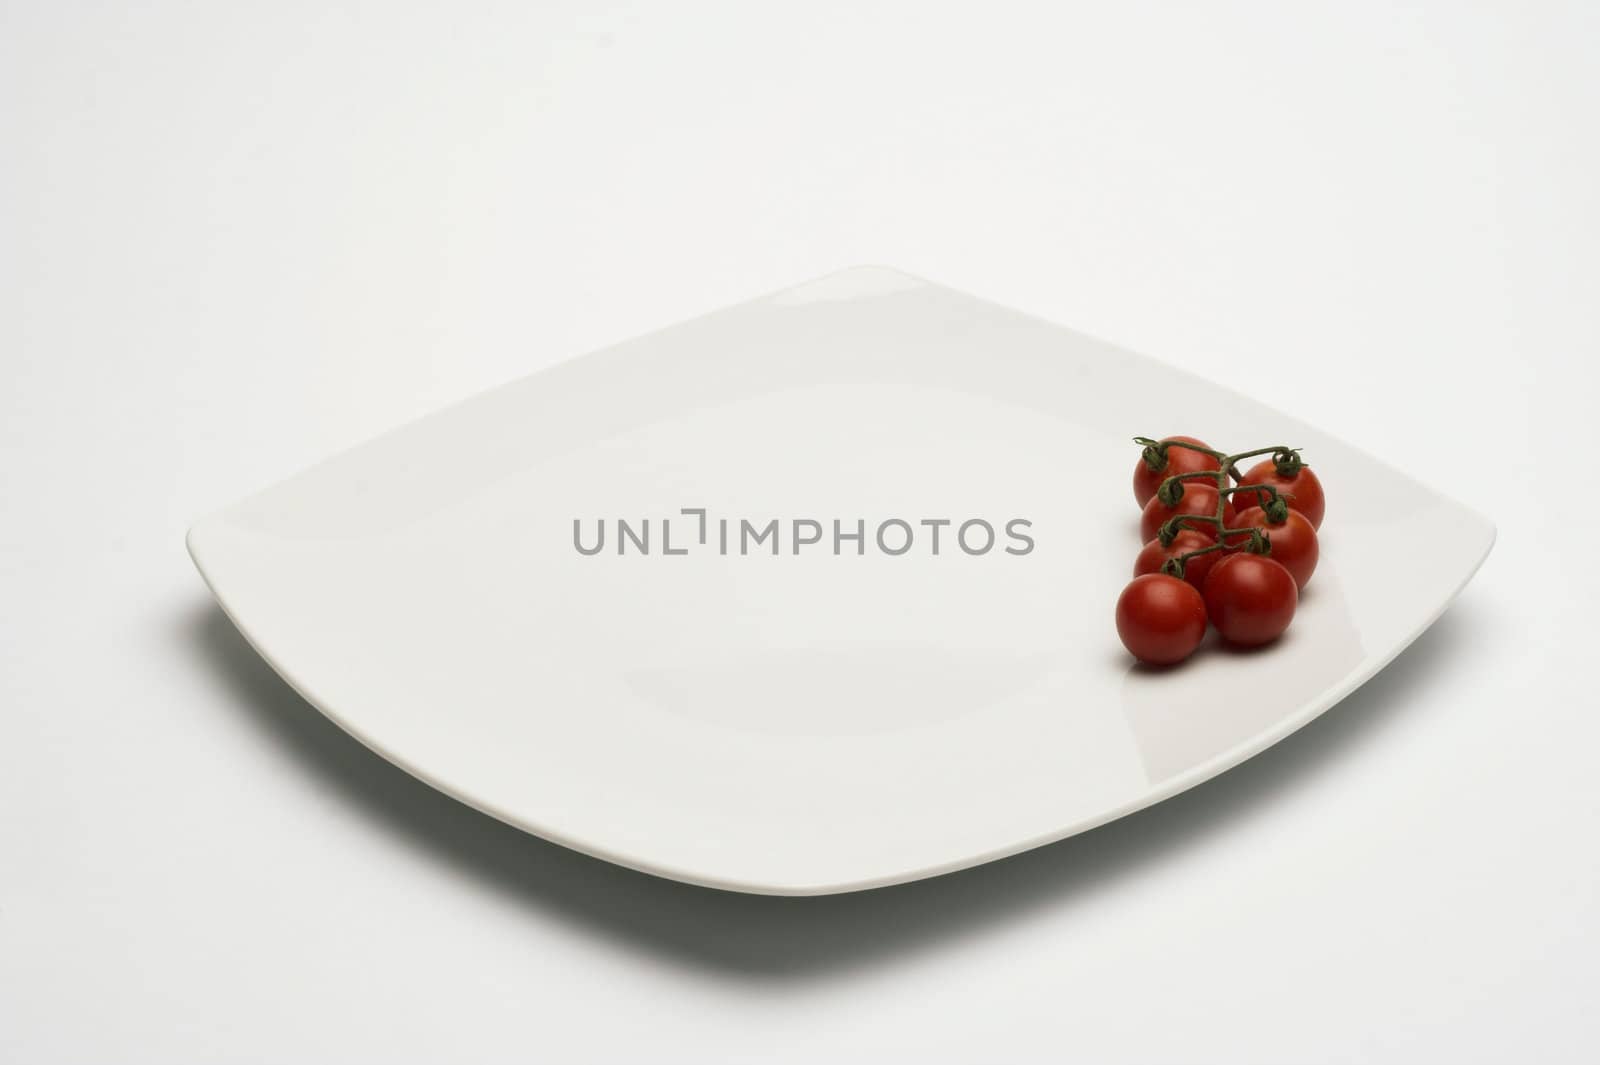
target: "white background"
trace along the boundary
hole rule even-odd
[[[59,4],[5,0],[0,18],[0,1061],[19,1062],[1090,1060],[1094,1061],[1592,1061],[1600,922],[1597,810],[1595,360],[1600,339],[1600,17],[1594,4],[597,4]],[[1454,609],[1394,665],[1311,727],[1240,769],[1147,813],[1018,859],[906,888],[812,901],[731,896],[656,881],[559,850],[468,811],[375,759],[296,699],[221,621],[181,549],[188,522],[316,460],[458,398],[607,343],[856,262],[882,262],[1079,328],[1235,385],[1413,471],[1497,520],[1500,545]]]

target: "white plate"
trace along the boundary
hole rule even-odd
[[[679,325],[508,384],[338,456],[194,526],[189,549],[220,603],[261,654],[311,703],[380,754],[457,799],[537,835],[627,866],[720,889],[815,895],[892,884],[974,865],[1066,837],[1166,798],[1245,760],[1327,709],[1393,658],[1441,613],[1485,557],[1494,537],[1489,522],[1353,448],[1238,395],[1115,347],[891,270],[861,267]],[[1240,655],[1210,645],[1181,669],[1157,674],[1134,667],[1113,632],[1113,605],[1137,550],[1133,435],[1196,434],[1223,448],[1300,445],[1330,493],[1321,564],[1288,637],[1265,651]],[[959,524],[978,519],[996,528],[994,548],[968,555],[955,540]],[[875,529],[894,518],[911,525],[912,549],[892,556],[876,544]],[[617,519],[650,524],[649,553],[618,553]],[[758,531],[776,517],[781,544],[740,553],[741,519]],[[796,519],[819,521],[824,539],[794,552]],[[592,557],[574,549],[575,518],[589,547],[604,517],[607,546]],[[847,534],[865,521],[865,543],[833,542],[833,521]],[[729,553],[720,553],[719,519],[733,523]],[[889,524],[884,543],[899,550],[905,530]],[[982,547],[983,526],[968,526],[967,547]],[[932,519],[950,519],[932,553]]]

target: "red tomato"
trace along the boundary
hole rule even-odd
[[[1290,478],[1279,474],[1273,461],[1269,458],[1256,464],[1244,474],[1242,484],[1265,484],[1277,489],[1291,509],[1298,511],[1306,517],[1314,529],[1320,529],[1325,513],[1325,496],[1319,480],[1309,467],[1303,466]],[[1241,512],[1265,502],[1261,492],[1234,492],[1231,497],[1236,510]]]
[[[1285,631],[1293,618],[1298,601],[1298,591],[1293,577],[1285,567],[1267,556],[1242,553],[1227,556],[1211,567],[1204,590],[1204,602],[1208,616],[1225,640],[1237,645],[1249,647],[1270,643]]]
[[[1208,534],[1186,529],[1179,532],[1170,546],[1163,547],[1158,537],[1147,542],[1138,554],[1133,572],[1135,576],[1160,572],[1162,564],[1169,559],[1178,557],[1188,552],[1206,548],[1214,544],[1214,539]],[[1211,567],[1222,557],[1220,552],[1214,551],[1196,556],[1186,562],[1184,580],[1198,589],[1203,587],[1205,578]]]
[[[1157,573],[1136,577],[1122,592],[1116,607],[1116,624],[1119,636],[1129,652],[1142,662],[1154,665],[1172,665],[1188,657],[1197,648],[1204,636],[1207,624],[1206,608],[1200,592],[1187,582],[1168,575]]]
[[[1170,475],[1220,469],[1218,459],[1205,453],[1182,447],[1169,447],[1166,453],[1166,460],[1161,470],[1152,470],[1142,458],[1137,463],[1133,478],[1134,495],[1142,508],[1154,496],[1162,481]],[[1179,441],[1203,447],[1210,446],[1193,437],[1179,435],[1164,438],[1164,442]]]
[[[1269,557],[1286,568],[1294,579],[1298,589],[1304,589],[1316,567],[1319,556],[1318,538],[1312,523],[1300,512],[1288,510],[1285,522],[1275,524],[1270,521],[1261,507],[1252,507],[1237,516],[1230,525],[1235,528],[1258,527],[1267,533],[1270,543]]]
[[[1140,538],[1146,542],[1156,538],[1163,523],[1179,514],[1191,514],[1209,518],[1217,516],[1218,490],[1212,485],[1200,480],[1182,482],[1185,492],[1175,505],[1169,506],[1156,497],[1152,497],[1146,505],[1141,517]],[[1224,500],[1223,521],[1230,524],[1234,516],[1234,509],[1230,501]],[[1215,539],[1214,526],[1202,525],[1195,526],[1204,530],[1211,539]]]

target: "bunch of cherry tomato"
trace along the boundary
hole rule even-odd
[[[1279,446],[1226,455],[1192,437],[1174,436],[1159,440],[1134,438],[1144,448],[1133,478],[1134,494],[1142,508],[1141,537],[1145,542],[1135,561],[1134,578],[1119,597],[1116,610],[1117,632],[1131,654],[1151,665],[1171,665],[1190,657],[1212,624],[1231,645],[1254,647],[1274,641],[1290,626],[1303,589],[1314,572],[1319,556],[1317,533],[1326,511],[1322,485],[1295,449]],[[1241,475],[1236,462],[1268,455]]]

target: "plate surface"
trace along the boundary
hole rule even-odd
[[[1069,836],[1168,797],[1248,758],[1321,713],[1381,668],[1436,618],[1483,561],[1495,534],[1485,519],[1350,447],[1234,393],[1115,347],[888,269],[860,267],[627,342],[486,393],[331,459],[194,526],[188,540],[194,560],[224,608],[257,650],[311,703],[381,755],[467,804],[545,838],[636,869],[718,888],[777,894],[819,894],[888,885],[970,866]],[[1301,446],[1330,492],[1321,566],[1284,641],[1250,655],[1209,646],[1182,668],[1161,674],[1134,667],[1116,639],[1111,610],[1138,548],[1131,436],[1194,433],[1221,447]],[[1437,524],[1456,531],[1442,543],[1422,531]]]

